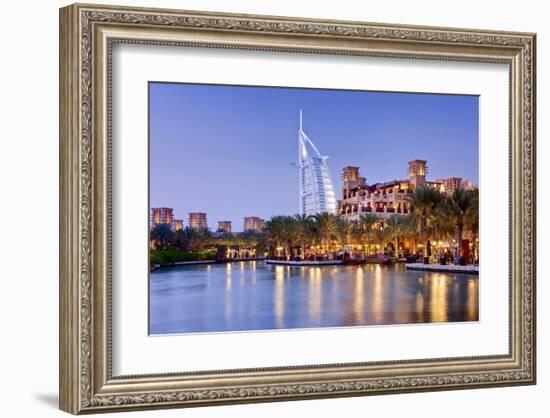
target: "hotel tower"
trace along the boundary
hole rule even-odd
[[[337,203],[333,183],[327,163],[328,156],[321,155],[318,149],[312,141],[303,130],[302,119],[302,112],[300,109],[300,125],[298,133],[298,161],[297,166],[299,170],[299,205],[301,214],[312,215],[323,212],[336,213],[337,209]]]

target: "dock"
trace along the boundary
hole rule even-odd
[[[464,266],[460,265],[450,265],[434,264],[412,263],[405,264],[407,270],[431,271],[436,272],[458,273],[473,274],[479,274],[479,266],[468,265]]]
[[[321,266],[340,265],[344,264],[343,260],[335,260],[313,261],[303,260],[299,261],[281,260],[266,260],[267,264],[277,265],[294,266]]]

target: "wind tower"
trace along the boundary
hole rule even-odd
[[[425,160],[413,160],[408,162],[408,169],[409,179],[414,188],[425,187],[426,183],[427,165],[426,167],[427,161]]]

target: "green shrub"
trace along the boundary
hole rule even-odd
[[[171,264],[176,262],[189,261],[212,260],[216,259],[216,249],[211,249],[196,251],[187,251],[189,252],[171,248],[167,248],[165,249],[151,249],[149,254],[150,264]]]

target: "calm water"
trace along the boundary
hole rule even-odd
[[[209,332],[368,325],[467,321],[478,321],[478,276],[472,275],[407,271],[403,265],[381,266],[375,265],[306,267],[273,266],[260,262],[239,262],[226,264],[187,266],[168,268],[150,273],[150,334],[197,332]]]

